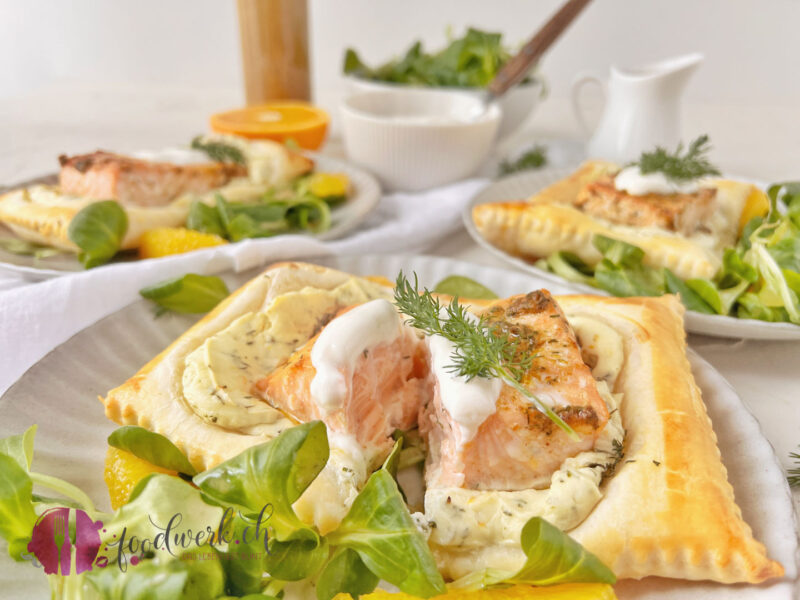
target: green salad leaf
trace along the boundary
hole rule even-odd
[[[163,468],[192,476],[197,473],[183,452],[178,449],[170,440],[159,434],[138,426],[124,426],[117,429],[108,436],[108,445],[128,452],[145,461]]]
[[[220,560],[213,560],[205,556],[201,557],[198,551],[193,550],[184,553],[176,560],[163,564],[150,560],[144,562],[123,572],[115,568],[94,569],[86,573],[86,578],[104,599],[115,600],[215,600],[225,593],[225,574]],[[201,551],[205,553],[214,553],[213,548]]]
[[[444,294],[465,299],[484,299],[489,300],[498,298],[496,293],[474,280],[465,276],[457,275],[451,275],[437,283],[433,290],[434,293]]]
[[[795,461],[795,467],[788,470],[788,482],[791,487],[800,487],[800,453],[793,452],[788,456]]]
[[[307,231],[317,233],[329,230],[332,222],[330,205],[341,200],[337,197],[323,199],[301,189],[305,183],[299,180],[293,183],[291,190],[283,189],[278,192],[268,193],[259,202],[229,202],[220,194],[216,194],[214,207],[198,201],[192,203],[187,221],[187,228],[208,233],[212,233],[234,242],[251,238],[269,237],[279,234],[295,231]]]
[[[8,437],[0,440],[0,453],[5,454],[16,460],[20,467],[26,471],[30,471],[33,459],[34,441],[37,425],[33,425],[22,434]]]
[[[140,290],[141,296],[154,302],[161,308],[181,313],[204,313],[210,311],[230,293],[226,285],[222,279],[216,276],[207,276],[190,273],[183,276],[166,280]]]
[[[444,583],[425,539],[415,526],[395,481],[387,469],[382,468],[372,474],[363,489],[354,501],[347,515],[337,529],[329,535],[330,542],[354,550],[371,572],[407,593],[425,598],[446,592]]]
[[[292,505],[317,476],[327,462],[329,454],[326,427],[321,421],[314,421],[285,430],[273,440],[251,448],[211,469],[196,476],[193,481],[203,492],[216,501],[239,507],[248,515],[258,515],[266,505],[270,505],[272,509],[270,524],[278,541],[304,540],[319,541],[319,536],[313,529],[301,522],[293,510]]]
[[[417,41],[399,58],[391,60],[376,68],[371,68],[364,63],[354,49],[348,48],[345,53],[343,64],[343,73],[364,79],[401,84],[437,87],[486,87],[512,55],[502,44],[502,34],[488,32],[470,28],[462,37],[454,39],[442,50],[432,53],[425,52],[421,43]]]
[[[80,210],[71,221],[68,228],[68,238],[80,248],[79,259],[86,269],[91,268],[107,263],[120,249],[123,239],[128,228],[128,215],[115,200],[106,200],[92,203]]]
[[[617,581],[612,571],[593,554],[584,549],[580,544],[542,518],[534,517],[527,522],[521,533],[521,546],[526,555],[526,562],[518,572],[506,581],[508,582],[541,585],[552,585],[564,583],[582,583],[595,582],[613,584]]]
[[[251,533],[245,537],[245,530],[252,532],[257,525],[256,521],[245,518],[237,514],[231,523],[232,539],[239,540],[239,544],[231,545],[226,553],[220,553],[223,558],[222,565],[225,571],[228,593],[237,597],[260,592],[264,570],[264,554],[266,550],[263,536],[256,536]]]
[[[678,294],[684,305],[690,310],[706,314],[716,314],[717,311],[697,292],[685,282],[679,278],[670,269],[665,269],[664,273],[666,289],[669,293]]]
[[[521,533],[521,545],[526,557],[525,563],[516,573],[499,569],[487,569],[474,572],[452,583],[451,587],[456,589],[473,590],[489,588],[502,584],[526,584],[540,586],[547,586],[568,583],[600,583],[613,584],[617,581],[614,573],[593,554],[585,549],[568,535],[540,517],[533,517],[524,526]]]
[[[361,595],[371,593],[376,587],[380,579],[368,569],[361,559],[358,553],[346,547],[342,547],[335,552],[321,573],[316,585],[316,595],[318,600],[330,600],[339,593],[348,593],[356,600]]]
[[[6,454],[0,453],[0,534],[7,541],[9,554],[15,561],[22,561],[27,553],[27,545],[31,538],[31,533],[38,517],[34,511],[32,494],[33,482],[24,467],[14,458]]]
[[[192,202],[187,219],[186,228],[223,237],[227,237],[227,231],[217,208],[204,203],[198,200]]]

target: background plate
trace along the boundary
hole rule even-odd
[[[350,180],[353,192],[346,202],[333,208],[331,212],[332,224],[330,230],[317,234],[305,233],[322,241],[332,240],[340,237],[357,227],[378,204],[381,194],[380,185],[372,175],[341,160],[315,153],[306,153],[315,161],[315,170],[344,173]],[[42,259],[26,256],[17,255],[0,248],[0,271],[6,271],[25,274],[28,280],[42,280],[63,275],[67,273],[84,271],[83,267],[72,253],[62,253]],[[38,183],[57,184],[57,175],[49,175],[8,187],[8,190]],[[0,238],[17,238],[11,230],[0,224]],[[113,259],[110,264],[134,260],[134,258]]]
[[[127,379],[196,321],[197,317],[170,315],[154,318],[153,305],[139,300],[83,330],[42,359],[0,398],[0,437],[19,433],[34,423],[38,423],[34,470],[65,478],[87,492],[103,510],[108,508],[107,492],[102,477],[107,435],[117,426],[106,420],[98,397]],[[727,382],[705,361],[690,350],[690,362],[718,436],[722,456],[738,502],[756,537],[766,544],[770,556],[785,565],[788,579],[795,579],[797,543],[792,505],[785,476],[759,425]],[[430,287],[452,273],[476,278],[502,296],[525,292],[541,287],[545,282],[527,274],[441,258],[418,256],[372,256],[320,258],[313,262],[361,275],[378,274],[393,280],[399,270],[417,273],[423,285]],[[726,586],[710,583],[648,578],[641,581],[625,581],[616,586],[621,599],[676,600],[791,600],[793,583],[787,580],[767,586]],[[46,582],[42,572],[28,565],[13,563],[0,547],[0,587],[8,598],[47,597]],[[226,277],[232,289],[242,284],[259,271],[252,271]]]
[[[555,274],[537,267],[523,259],[509,254],[488,242],[478,231],[472,219],[472,208],[479,204],[504,201],[525,199],[545,187],[570,175],[575,168],[546,169],[524,172],[501,179],[484,188],[464,209],[463,220],[466,228],[470,235],[477,243],[502,260],[549,282],[555,282],[576,291],[585,293],[609,295],[605,291],[583,284],[566,280]],[[800,326],[789,323],[773,323],[751,319],[745,319],[716,315],[708,315],[692,311],[686,311],[686,326],[688,331],[718,337],[775,340],[800,340]],[[747,178],[735,178],[740,180]]]

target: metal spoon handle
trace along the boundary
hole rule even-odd
[[[488,91],[495,98],[500,96],[523,79],[531,67],[544,53],[572,22],[591,0],[568,0],[542,27],[525,45],[520,52],[508,61],[489,84]]]

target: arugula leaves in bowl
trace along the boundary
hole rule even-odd
[[[431,87],[448,87],[479,88],[486,87],[511,56],[511,52],[502,44],[502,34],[483,31],[478,29],[469,28],[464,36],[454,39],[442,50],[430,53],[425,51],[421,42],[417,41],[399,58],[391,60],[375,68],[367,66],[353,48],[347,48],[344,58],[343,73],[359,78],[380,82]],[[531,82],[530,76],[525,82]]]

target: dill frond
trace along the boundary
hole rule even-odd
[[[212,141],[204,142],[202,136],[196,136],[191,143],[191,148],[206,153],[212,161],[221,162],[229,162],[244,165],[246,161],[242,152],[236,147],[217,141]]]
[[[793,452],[788,456],[795,461],[796,467],[788,470],[788,482],[791,487],[800,487],[800,453]]]
[[[577,434],[554,412],[523,385],[523,377],[530,367],[534,357],[523,342],[523,336],[500,323],[488,323],[484,317],[475,317],[455,298],[445,307],[426,289],[420,291],[416,273],[413,286],[401,271],[397,276],[394,294],[395,303],[399,310],[409,318],[409,324],[429,335],[439,335],[451,342],[454,346],[448,371],[470,380],[476,377],[487,378],[499,378],[532,401],[535,407],[547,416],[573,439],[578,439]]]
[[[683,155],[684,148],[681,142],[673,154],[661,147],[657,147],[655,151],[642,153],[639,161],[630,164],[638,167],[643,174],[661,172],[669,179],[675,181],[687,181],[710,175],[720,175],[720,171],[715,166],[711,164],[706,155],[710,150],[710,143],[708,135],[702,135],[692,142]]]

